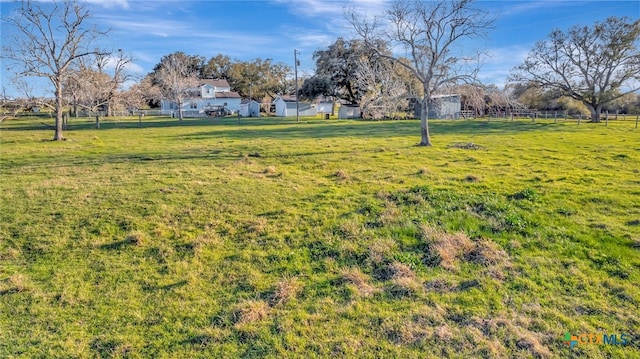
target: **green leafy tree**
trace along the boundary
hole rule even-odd
[[[544,40],[537,42],[523,63],[512,70],[511,80],[519,82],[527,82],[541,88],[558,90],[562,96],[566,96],[582,102],[591,112],[592,121],[599,122],[603,106],[627,94],[639,90],[638,81],[640,81],[640,53],[637,48],[640,41],[640,21],[627,18],[611,17],[605,21],[597,22],[591,26],[573,26],[567,31],[555,30]]]

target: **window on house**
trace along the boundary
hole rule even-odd
[[[193,109],[197,109],[198,108],[197,103],[198,102],[192,102],[190,106],[192,110]]]

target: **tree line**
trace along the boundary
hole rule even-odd
[[[478,82],[479,54],[466,52],[460,43],[486,36],[495,19],[471,0],[414,1],[398,0],[391,2],[385,12],[374,18],[366,18],[351,10],[345,14],[357,36],[353,39],[339,38],[331,45],[314,53],[315,73],[296,84],[291,80],[291,66],[266,59],[239,61],[222,54],[209,58],[177,52],[164,56],[151,72],[125,91],[123,85],[133,80],[126,67],[134,60],[120,51],[107,51],[92,47],[93,41],[107,34],[90,26],[91,14],[84,4],[76,0],[54,1],[49,4],[25,0],[17,12],[2,20],[18,34],[3,46],[2,58],[18,68],[16,81],[28,90],[28,83],[23,79],[34,76],[47,78],[52,86],[55,100],[51,105],[56,113],[55,140],[62,139],[63,116],[62,109],[70,103],[75,113],[80,108],[90,111],[107,111],[119,106],[137,108],[150,101],[168,99],[177,102],[186,101],[198,80],[214,78],[224,79],[242,96],[260,99],[281,94],[294,94],[299,84],[299,96],[310,100],[322,96],[360,106],[366,115],[373,117],[400,110],[409,104],[420,108],[421,145],[430,145],[428,110],[434,105],[433,96],[440,93],[460,93],[465,109],[481,115],[488,111],[515,108],[556,109],[589,113],[593,122],[599,122],[602,109],[637,111],[640,106],[638,95],[640,88],[640,19],[611,17],[588,25],[573,26],[566,31],[555,30],[535,44],[523,63],[512,69],[508,85],[501,89]],[[406,56],[397,56],[398,50]]]

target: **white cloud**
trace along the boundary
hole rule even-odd
[[[507,80],[512,69],[524,61],[530,49],[527,45],[514,45],[512,46],[491,48],[486,51],[487,55],[483,59],[479,75],[480,79],[484,82],[494,84],[500,87],[507,83]]]
[[[102,6],[106,8],[115,8],[120,7],[124,9],[128,9],[130,5],[129,4],[128,0],[84,0],[88,3],[94,4]]]
[[[382,14],[389,4],[390,0],[346,0],[342,1],[338,0],[273,0],[273,2],[282,5],[286,5],[291,13],[308,17],[326,17],[324,18],[337,17],[342,18],[344,13],[345,9],[352,9],[364,16],[372,16]]]
[[[505,6],[501,6],[500,13],[501,16],[511,16],[526,13],[530,13],[536,10],[547,8],[554,8],[559,6],[563,6],[563,1],[506,1],[499,3]]]

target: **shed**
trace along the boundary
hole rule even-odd
[[[260,115],[260,103],[254,100],[244,99],[240,102],[239,109],[239,115],[245,117],[259,117]]]
[[[278,95],[274,101],[276,109],[275,116],[286,117],[296,116],[296,97],[287,95]],[[315,116],[317,114],[315,105],[308,102],[301,101],[298,103],[299,109],[299,116]]]
[[[338,114],[338,118],[341,119],[348,119],[361,118],[361,110],[359,106],[357,105],[342,105],[339,109]]]
[[[329,113],[333,113],[333,102],[331,101],[319,101],[316,106],[316,109],[317,113],[323,113],[325,114]]]
[[[429,118],[438,119],[457,119],[460,117],[461,105],[461,96],[458,94],[447,94],[443,95],[433,95],[431,98],[431,103],[429,107]],[[421,107],[419,102],[415,104],[414,113],[416,118],[420,118],[421,112]]]

